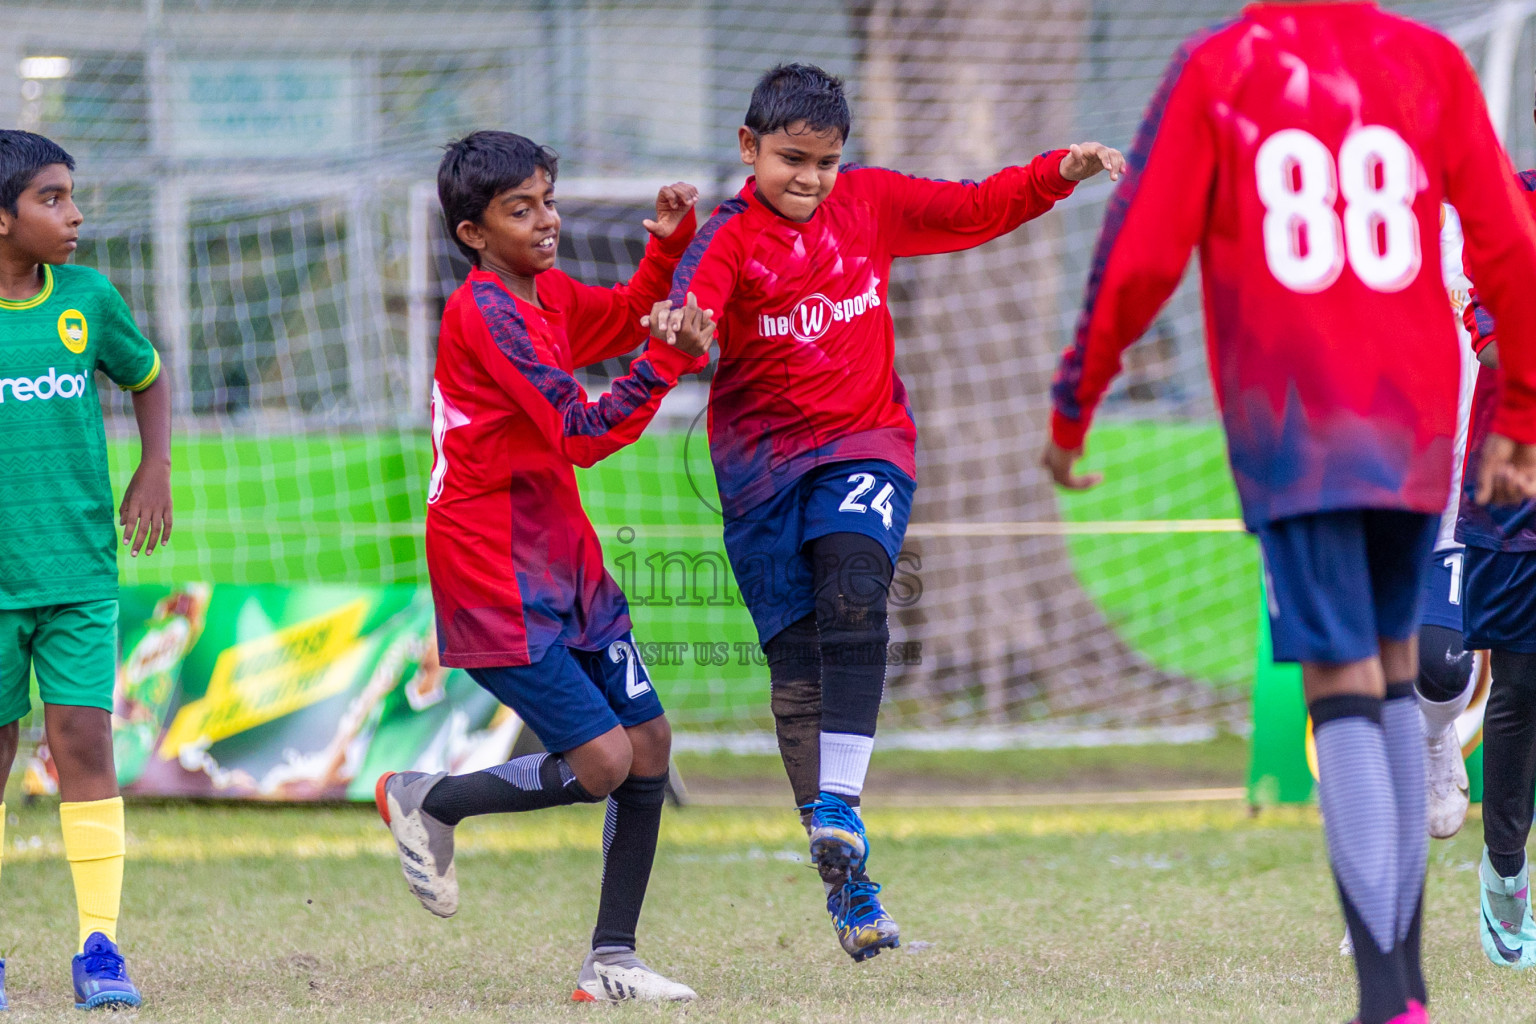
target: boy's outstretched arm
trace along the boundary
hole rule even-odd
[[[609,392],[590,402],[582,385],[562,368],[541,359],[512,300],[493,287],[491,299],[479,303],[482,318],[469,318],[467,332],[481,362],[499,387],[516,401],[550,443],[576,465],[587,467],[637,439],[654,416],[664,395],[676,385],[681,374],[700,370],[707,360],[662,341],[653,341],[646,351],[632,361],[628,374],[613,381]],[[643,331],[636,316],[633,328]]]
[[[141,443],[140,461],[125,491],[120,511],[120,524],[123,528],[123,542],[131,545],[131,555],[136,557],[142,548],[146,555],[153,553],[157,545],[169,542],[172,530],[172,501],[170,483],[171,388],[166,376],[162,373],[144,390],[132,393],[132,403]]]
[[[1040,155],[1026,165],[1005,168],[980,182],[955,182],[916,178],[883,169],[863,168],[850,173],[878,176],[880,198],[893,256],[912,256],[956,251],[977,246],[1009,232],[1050,210],[1057,201],[1070,195],[1077,182],[1107,169],[1117,178],[1125,165],[1119,151],[1095,142],[1076,144],[1069,150],[1054,150]]]
[[[655,206],[655,217],[642,222],[650,236],[642,259],[630,280],[605,289],[572,282],[573,291],[564,304],[574,365],[581,367],[629,353],[644,341],[645,335],[638,322],[670,290],[673,273],[694,235],[696,223],[694,209],[700,193],[692,184],[680,182],[659,189]]]
[[[1058,486],[1080,490],[1097,484],[1102,477],[1075,475],[1072,464],[1082,455],[1084,439],[1096,407],[1121,365],[1121,353],[1143,334],[1155,314],[1177,287],[1192,250],[1203,235],[1215,166],[1215,147],[1202,108],[1199,79],[1186,73],[1186,54],[1179,53],[1167,71],[1140,128],[1118,188],[1109,203],[1094,258],[1075,338],[1062,356],[1052,388],[1054,409],[1049,440],[1040,460]]]

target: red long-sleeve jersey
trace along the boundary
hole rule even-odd
[[[833,190],[805,224],[782,217],[758,197],[753,179],[715,211],[694,240],[674,276],[672,300],[680,304],[690,290],[718,316],[720,355],[711,389],[708,418],[711,454],[725,514],[739,517],[817,465],[856,459],[883,458],[915,478],[916,429],[904,386],[894,369],[894,327],[886,299],[893,258],[966,249],[1008,233],[1070,194],[1075,184],[1059,174],[1064,151],[1053,151],[1024,166],[1006,168],[979,183],[934,181],[877,168],[843,167]]]
[[[1536,551],[1536,498],[1511,506],[1483,506],[1476,503],[1475,492],[1482,447],[1493,427],[1493,420],[1499,408],[1503,387],[1502,360],[1504,348],[1501,326],[1483,305],[1479,287],[1474,279],[1470,291],[1470,299],[1463,311],[1464,322],[1471,336],[1473,349],[1479,353],[1490,344],[1498,343],[1501,367],[1480,367],[1473,396],[1455,538],[1468,546],[1510,552]],[[1516,175],[1516,181],[1532,211],[1536,216],[1536,170],[1526,170]]]
[[[630,630],[627,601],[604,566],[600,544],[581,504],[573,467],[590,465],[638,437],[681,374],[699,369],[706,362],[654,341],[601,398],[589,402],[572,369],[631,351],[646,338],[639,319],[667,292],[677,258],[693,232],[691,219],[664,243],[652,240],[632,282],[608,290],[582,285],[555,268],[536,279],[541,308],[513,296],[495,274],[475,269],[449,299],[444,312],[432,392],[434,459],[428,494],[426,552],[436,611],[441,662],[453,667],[500,667],[536,663],[554,643],[585,650],[599,649]]]
[[[1193,37],[1178,51],[1153,100],[1106,218],[1075,341],[1065,352],[1054,387],[1053,438],[1061,447],[1078,448],[1124,349],[1138,337],[1177,284],[1194,245],[1200,248],[1210,363],[1245,519],[1251,528],[1287,516],[1356,506],[1439,512],[1448,492],[1457,402],[1457,342],[1443,292],[1437,229],[1440,202],[1447,198],[1461,214],[1467,255],[1484,300],[1510,328],[1507,388],[1496,429],[1521,442],[1536,440],[1536,231],[1465,58],[1449,40],[1424,26],[1360,3],[1254,4],[1226,27]]]

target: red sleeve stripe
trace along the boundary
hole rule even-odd
[[[681,258],[672,278],[673,283],[669,298],[675,307],[684,305],[693,278],[712,240],[724,224],[747,208],[746,203],[740,196],[734,196],[721,204],[703,227],[697,232]]]
[[[629,374],[614,381],[610,394],[602,401],[589,403],[579,382],[559,368],[541,362],[529,336],[526,325],[514,302],[500,288],[481,281],[473,286],[475,300],[496,345],[520,374],[529,381],[561,416],[563,433],[567,437],[601,437],[620,425],[658,392],[667,390],[669,386],[644,357],[632,361]]]

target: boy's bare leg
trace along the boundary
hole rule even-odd
[[[0,805],[3,805],[3,790],[13,768],[19,745],[19,721],[0,727]],[[3,820],[0,820],[0,829],[3,829]]]
[[[607,732],[563,754],[578,781],[595,800],[603,798],[618,788],[631,773],[634,751],[631,741],[631,730],[616,726]],[[666,735],[670,739],[670,730]]]
[[[4,802],[4,789],[14,765],[19,743],[19,721],[0,727],[0,864],[3,864],[3,858],[6,817],[6,806]],[[3,980],[0,980],[0,1002],[3,1002]]]
[[[111,717],[109,712],[101,708],[46,704],[44,712],[45,727],[49,750],[58,773],[61,799],[67,803],[107,800],[119,795],[113,755]]]

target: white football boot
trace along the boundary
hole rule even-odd
[[[382,775],[376,786],[376,807],[395,839],[403,873],[410,889],[426,909],[440,917],[451,917],[458,910],[459,894],[454,865],[454,827],[437,820],[421,808],[427,794],[447,773],[429,774],[407,771]]]
[[[615,1002],[628,1000],[649,1001],[690,1001],[696,998],[696,992],[687,986],[664,977],[639,959],[633,950],[622,947],[601,947],[588,954],[579,972],[577,987],[571,996],[574,1002]]]
[[[1428,791],[1427,811],[1428,831],[1432,838],[1445,839],[1454,836],[1463,825],[1469,809],[1469,781],[1455,724],[1451,723],[1437,736],[1426,737],[1426,776]]]

